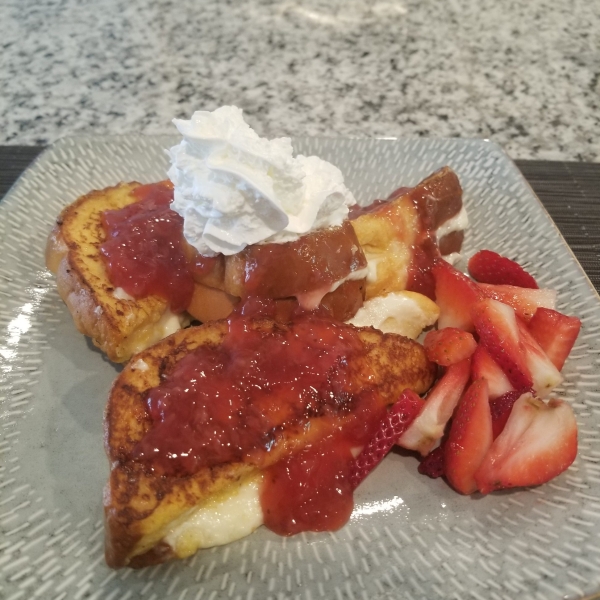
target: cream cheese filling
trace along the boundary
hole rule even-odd
[[[330,285],[308,292],[296,295],[300,307],[307,311],[314,310],[319,306],[325,295],[336,290],[345,282],[364,279],[368,276],[369,270],[369,266],[350,272],[346,277],[334,282]]]
[[[467,229],[469,224],[467,212],[463,203],[460,211],[454,216],[441,224],[439,228],[435,231],[436,239],[439,242],[442,238],[451,233],[459,231],[463,231]]]
[[[189,325],[190,319],[186,313],[178,314],[173,313],[170,309],[167,309],[156,323],[150,323],[141,327],[125,340],[123,346],[132,354],[136,354],[149,347],[171,334]]]
[[[261,474],[246,480],[211,499],[206,503],[192,510],[189,516],[179,523],[164,537],[164,541],[169,544],[177,556],[181,558],[189,556],[199,549],[228,544],[249,535],[263,524],[263,514],[260,502],[260,487],[263,478]]]
[[[371,326],[386,333],[394,333],[406,336],[412,339],[416,339],[423,329],[433,325],[439,317],[439,309],[437,304],[422,294],[408,291],[390,293],[385,296],[378,296],[364,302],[363,306],[359,309],[354,317],[347,322],[358,327]]]

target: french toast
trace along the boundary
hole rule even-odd
[[[131,182],[100,190],[93,191],[75,201],[61,212],[49,237],[46,252],[46,264],[56,275],[58,292],[70,311],[78,330],[89,337],[112,361],[123,362],[129,359],[132,355],[178,329],[185,318],[174,315],[170,310],[167,301],[157,296],[134,299],[113,286],[108,276],[101,254],[100,246],[106,237],[101,218],[104,210],[119,209],[136,201],[131,192],[142,184]]]
[[[254,295],[271,299],[279,305],[278,314],[290,315],[298,301],[307,311],[320,306],[333,318],[346,322],[354,316],[365,300],[408,289],[431,295],[411,279],[412,268],[423,254],[459,252],[464,233],[460,227],[438,237],[435,233],[462,211],[462,191],[455,173],[446,166],[414,187],[397,190],[387,200],[362,209],[341,227],[310,233],[293,242],[250,246],[238,254],[211,258],[199,257],[189,245],[183,244],[187,259],[192,266],[193,292],[185,313],[174,314],[167,300],[155,294],[134,298],[112,285],[100,250],[106,236],[101,217],[105,211],[123,208],[137,201],[136,191],[142,184],[133,182],[91,192],[64,209],[48,239],[45,264],[57,275],[58,292],[71,312],[77,328],[86,335],[114,362],[125,362],[134,354],[190,322],[192,318],[205,322],[227,317],[245,295]]]
[[[359,242],[367,258],[369,266],[366,288],[366,300],[407,289],[431,296],[423,277],[413,278],[413,272],[419,272],[419,258],[424,255],[426,263],[434,254],[445,256],[460,252],[464,236],[464,227],[459,223],[444,233],[444,226],[463,212],[462,191],[457,175],[448,167],[444,167],[426,178],[413,188],[401,188],[392,193],[386,201],[375,201],[372,205],[352,211],[350,217]]]
[[[114,362],[126,362],[134,354],[188,324],[194,318],[202,322],[220,319],[229,315],[245,292],[241,274],[249,260],[240,256],[219,256],[210,272],[200,277],[195,276],[192,298],[185,313],[175,314],[169,309],[169,301],[155,294],[134,298],[111,283],[100,248],[107,238],[101,217],[105,211],[121,209],[139,200],[134,193],[142,184],[131,182],[100,190],[95,190],[81,197],[62,211],[48,239],[45,256],[47,268],[56,274],[58,292],[70,311],[78,330],[89,337]],[[364,276],[360,279],[350,279],[332,290],[318,294],[321,306],[334,318],[345,320],[354,314],[364,300]],[[344,229],[346,237],[350,234],[350,246],[362,257],[352,228],[347,223]],[[283,305],[283,315],[293,310],[287,297],[280,298],[275,294],[278,303]],[[342,268],[358,268],[363,265],[350,264],[353,255]]]
[[[106,542],[106,560],[110,567],[140,567],[190,555],[202,546],[202,542],[185,535],[171,545],[164,540],[199,508],[234,495],[245,482],[259,480],[263,471],[286,455],[296,452],[331,433],[331,423],[320,414],[314,413],[300,421],[288,420],[277,424],[275,442],[241,460],[205,466],[187,474],[175,473],[160,474],[139,458],[136,448],[154,426],[148,407],[148,394],[165,380],[182,360],[198,349],[210,353],[220,352],[230,330],[229,321],[221,320],[177,332],[137,355],[123,370],[113,385],[105,413],[105,446],[112,470],[104,495]],[[353,399],[363,392],[376,390],[379,408],[395,402],[404,389],[409,388],[423,394],[433,382],[435,369],[418,343],[398,335],[384,334],[372,328],[355,328],[348,325],[336,324],[342,334],[356,336],[361,351],[347,356],[347,379],[336,400],[346,409],[336,426],[352,415]],[[243,328],[263,340],[289,334],[298,335],[295,323],[283,324],[262,318],[244,320]]]

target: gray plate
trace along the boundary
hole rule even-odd
[[[571,403],[577,415],[580,435],[579,455],[572,468],[551,483],[532,489],[463,498],[442,482],[418,475],[416,458],[392,453],[356,492],[356,508],[349,524],[338,532],[281,538],[263,529],[235,544],[199,552],[189,559],[139,571],[110,571],[103,561],[102,488],[109,472],[102,444],[102,412],[109,388],[118,371],[76,331],[43,263],[44,241],[60,209],[81,194],[125,180],[155,181],[164,177],[168,159],[162,150],[175,142],[174,138],[132,136],[63,139],[45,152],[22,177],[0,206],[0,598],[246,599],[393,598],[422,599],[449,598],[536,599],[581,598],[600,589],[600,442],[597,423],[600,410],[600,300],[542,207],[514,165],[496,145],[480,140],[358,140],[300,139],[295,146],[299,152],[317,154],[340,166],[357,198],[363,201],[384,196],[400,185],[412,185],[445,163],[458,171],[472,223],[465,246],[467,256],[480,247],[493,249],[520,261],[544,286],[559,289],[559,310],[582,317],[584,328],[565,368],[565,382],[556,394]]]

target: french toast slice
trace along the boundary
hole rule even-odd
[[[443,167],[412,188],[401,188],[392,193],[387,200],[374,202],[371,206],[358,210],[351,222],[369,265],[366,288],[366,300],[407,289],[422,292],[422,290],[411,287],[409,279],[411,266],[415,260],[415,255],[422,249],[430,253],[434,245],[443,256],[460,252],[465,230],[457,229],[444,234],[442,226],[460,213],[463,207],[461,186],[457,176],[451,168]],[[437,231],[443,233],[438,239]]]
[[[49,269],[56,274],[58,292],[70,311],[79,331],[92,338],[93,343],[108,355],[109,359],[116,362],[125,362],[135,353],[180,328],[182,317],[176,316],[170,311],[167,301],[157,296],[134,299],[114,287],[110,281],[100,251],[100,247],[105,238],[101,217],[103,211],[122,208],[136,201],[131,192],[142,184],[131,182],[100,190],[95,190],[81,197],[62,211],[49,237],[46,252],[46,263]]]
[[[200,507],[231,496],[246,482],[259,479],[263,470],[289,454],[296,452],[331,432],[329,422],[320,416],[311,416],[300,424],[287,421],[278,430],[276,443],[243,461],[203,467],[189,475],[158,475],[146,464],[134,457],[136,447],[153,425],[145,404],[149,391],[159,385],[183,358],[202,346],[206,349],[218,351],[228,334],[230,324],[223,320],[179,331],[139,354],[130,361],[113,384],[105,414],[105,448],[111,464],[111,472],[104,494],[106,545],[106,560],[110,567],[140,567],[190,555],[203,545],[197,539],[188,539],[182,544],[170,545],[165,539]],[[436,367],[427,360],[423,348],[418,343],[398,335],[382,333],[372,328],[359,328],[339,323],[338,327],[357,332],[361,351],[348,356],[348,378],[341,393],[351,395],[375,389],[379,392],[377,402],[388,405],[396,401],[402,391],[408,387],[423,394],[433,382]],[[295,334],[294,323],[285,325],[266,319],[247,319],[243,325],[247,330],[260,333],[261,339],[287,332]]]

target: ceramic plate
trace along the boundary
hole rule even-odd
[[[566,473],[548,484],[532,489],[463,497],[453,492],[445,482],[418,475],[416,458],[392,453],[355,493],[356,507],[350,522],[340,532],[280,538],[263,528],[250,537],[224,547],[201,551],[187,560],[136,571],[107,569],[103,558],[102,489],[109,471],[103,448],[102,415],[109,388],[118,371],[76,329],[43,263],[45,239],[59,210],[81,194],[125,180],[154,181],[164,178],[168,161],[163,149],[177,141],[171,137],[65,138],[46,151],[22,177],[0,205],[0,598],[29,598],[178,599],[369,599],[398,598],[431,600],[436,598],[535,599],[581,598],[600,590],[600,437],[597,426],[600,410],[600,301],[552,222],[514,165],[496,145],[482,140],[366,140],[298,139],[297,152],[317,154],[339,165],[356,197],[363,202],[385,196],[400,185],[412,185],[442,165],[450,165],[460,176],[471,223],[464,249],[467,256],[480,248],[490,248],[518,260],[545,286],[559,290],[558,309],[582,318],[583,330],[564,370],[565,382],[555,393],[573,405],[579,425],[580,441],[578,459]]]

